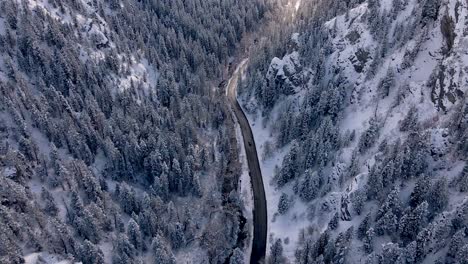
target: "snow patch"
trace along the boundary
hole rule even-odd
[[[244,207],[243,210],[243,214],[247,221],[249,228],[250,239],[247,245],[247,249],[244,250],[245,254],[245,263],[250,263],[250,258],[252,250],[253,232],[253,221],[254,199],[252,185],[248,167],[245,149],[241,130],[239,125],[236,121],[236,136],[238,144],[238,147],[240,151],[239,155],[239,159],[242,165],[242,172],[240,178],[239,191],[242,203]]]

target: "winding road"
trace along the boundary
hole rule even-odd
[[[226,95],[232,107],[233,112],[239,124],[242,133],[248,166],[252,184],[254,199],[253,222],[254,227],[252,251],[250,263],[253,264],[257,264],[265,259],[267,232],[267,211],[266,200],[262,176],[260,167],[255,143],[252,131],[246,116],[237,100],[237,86],[238,80],[247,66],[248,59],[245,59],[240,63],[228,82],[226,90]]]

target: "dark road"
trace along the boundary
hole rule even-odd
[[[253,134],[247,118],[244,113],[237,100],[236,93],[238,79],[239,79],[247,64],[247,59],[241,62],[229,81],[227,85],[227,89],[226,93],[231,104],[233,111],[240,126],[242,132],[247,161],[252,184],[254,199],[253,221],[254,229],[251,259],[250,263],[257,264],[265,259],[267,232],[267,211],[265,194],[262,176]]]

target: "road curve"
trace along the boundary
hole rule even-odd
[[[253,222],[254,227],[252,251],[250,263],[253,264],[257,264],[265,259],[267,232],[267,211],[266,200],[263,181],[253,134],[247,118],[240,105],[237,100],[237,82],[247,65],[247,59],[244,59],[239,65],[229,81],[226,90],[226,95],[232,107],[233,112],[240,126],[243,138],[247,161],[252,184],[254,199]]]

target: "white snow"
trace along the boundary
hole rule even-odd
[[[150,65],[146,59],[141,60],[143,61],[137,62],[135,61],[135,57],[130,60],[133,62],[129,66],[129,70],[130,74],[125,78],[121,78],[119,86],[119,91],[123,91],[131,87],[132,83],[135,85],[142,84],[143,92],[147,92],[147,91],[155,89],[159,75],[159,74],[152,65]]]
[[[300,44],[299,40],[300,34],[297,32],[296,32],[292,34],[291,39],[296,45],[299,45]]]
[[[243,206],[243,216],[247,219],[247,223],[249,228],[250,239],[247,245],[247,249],[244,250],[245,254],[245,263],[250,263],[250,258],[252,250],[253,232],[253,212],[254,208],[253,191],[247,161],[243,139],[239,124],[236,121],[236,135],[238,144],[238,148],[240,151],[239,155],[239,159],[242,165],[242,172],[240,178],[239,191]]]
[[[65,260],[61,257],[43,252],[34,252],[24,256],[25,264],[35,264],[39,263],[54,264],[73,264],[71,263],[77,264],[81,264],[81,262],[74,262],[67,260]]]

